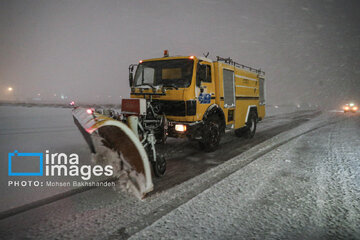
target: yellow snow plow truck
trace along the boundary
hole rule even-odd
[[[156,144],[165,142],[167,137],[186,137],[193,141],[197,141],[201,149],[208,152],[216,150],[226,129],[234,129],[237,137],[253,138],[257,123],[265,117],[265,80],[263,71],[234,62],[232,59],[219,57],[214,61],[205,57],[187,56],[178,56],[170,57],[166,50],[162,58],[142,60],[137,64],[130,64],[129,69],[129,82],[131,90],[129,99],[122,99],[121,111],[89,109],[74,106],[73,112],[74,120],[85,138],[97,163],[112,162],[119,171],[119,176],[125,178],[125,187],[141,198],[154,189],[151,174],[151,165],[155,176],[160,177],[165,173],[166,167],[165,158],[156,152]]]

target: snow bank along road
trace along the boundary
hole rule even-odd
[[[221,156],[252,143],[244,140],[239,140],[229,135],[225,137],[222,147],[212,155],[194,160],[196,149],[184,150],[191,154],[192,159],[186,154],[186,159],[195,162],[205,159],[204,165],[214,164],[193,177],[189,177],[187,181],[178,184],[165,186],[163,191],[158,191],[142,202],[121,193],[107,189],[98,188],[4,219],[0,221],[0,236],[8,238],[24,237],[35,238],[105,238],[126,238],[136,233],[133,237],[149,236],[158,237],[191,238],[197,234],[206,238],[219,238],[223,236],[221,227],[215,228],[218,235],[210,232],[213,222],[206,227],[206,223],[191,218],[187,219],[194,222],[193,227],[189,228],[182,217],[191,216],[186,209],[181,210],[208,192],[214,192],[214,202],[224,200],[221,212],[226,213],[232,206],[228,201],[232,199],[225,187],[215,187],[230,179],[230,183],[235,182],[231,189],[239,189],[239,199],[232,212],[240,212],[249,219],[253,216],[262,219],[262,215],[256,216],[258,209],[263,209],[264,222],[248,221],[248,230],[244,223],[246,219],[241,219],[241,215],[227,215],[228,222],[216,214],[212,220],[228,228],[232,237],[239,233],[244,236],[256,236],[262,233],[269,237],[272,232],[275,238],[285,236],[296,231],[286,231],[287,226],[292,230],[301,228],[302,215],[299,215],[299,225],[295,224],[286,225],[292,219],[292,215],[288,215],[281,208],[281,200],[285,204],[293,204],[294,212],[299,205],[298,213],[304,208],[313,213],[317,211],[317,207],[312,208],[311,201],[303,201],[302,194],[307,195],[306,190],[295,195],[294,191],[311,186],[318,187],[316,181],[311,181],[304,187],[305,182],[293,177],[291,170],[301,173],[307,169],[312,169],[310,164],[309,168],[303,167],[304,163],[301,164],[301,148],[295,156],[290,150],[289,157],[281,162],[281,153],[273,155],[278,151],[289,146],[293,149],[298,147],[295,141],[307,137],[310,147],[312,140],[312,134],[320,136],[337,128],[350,128],[351,124],[359,126],[359,116],[348,117],[334,114],[324,114],[300,126],[290,123],[300,119],[301,114],[289,114],[272,121],[264,122],[258,134],[260,139],[263,132],[263,140],[254,145],[245,147],[240,155],[230,160],[219,161],[218,166],[212,160],[206,163],[220,152]],[[349,236],[355,236],[353,225],[342,224],[340,216],[332,225],[324,221],[324,232],[327,233],[327,225],[330,233],[346,235],[346,231],[336,231],[340,225],[347,230]],[[282,180],[289,178],[296,189],[288,196],[284,190]],[[268,197],[279,209],[272,209],[266,205],[266,201],[260,201],[262,197]],[[239,182],[231,179],[242,170],[245,179]],[[354,201],[353,196],[359,198],[358,192],[359,188],[355,184],[355,191],[348,198],[349,202]],[[335,214],[331,205],[325,212],[330,215],[325,220],[330,218]],[[352,219],[358,219],[359,213],[354,206]],[[208,210],[203,210],[194,217],[211,212],[210,205]],[[342,208],[349,212],[348,205],[337,204],[338,208]],[[274,225],[284,230],[282,235],[274,229]],[[173,218],[173,213],[178,222],[168,221],[167,217]],[[298,197],[296,204],[291,201],[294,195]],[[353,134],[360,134],[352,129],[347,130]],[[271,136],[272,130],[275,137],[264,137],[267,133]],[[315,162],[310,150],[307,155]],[[266,192],[268,188],[278,190],[273,192]],[[166,228],[168,224],[169,229],[165,231],[155,230]],[[315,232],[310,231],[307,236],[311,236]],[[221,152],[223,147],[227,148],[226,152]],[[231,232],[231,227],[235,227],[236,231]],[[147,231],[151,231],[153,235],[147,235]],[[333,194],[338,195],[336,187]],[[279,198],[271,199],[274,194]],[[306,120],[314,116],[307,115]],[[280,171],[284,167],[285,174]],[[220,191],[216,194],[214,188]],[[322,218],[319,213],[319,223]],[[179,170],[178,175],[184,174]],[[239,217],[231,220],[232,216]],[[280,128],[287,125],[284,130]],[[245,230],[241,232],[242,225]],[[256,138],[250,141],[256,142]],[[291,128],[295,129],[284,132]],[[176,231],[180,229],[185,231]]]

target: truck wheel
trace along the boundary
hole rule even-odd
[[[216,150],[219,145],[221,137],[220,130],[220,125],[218,119],[215,117],[210,117],[206,122],[202,130],[202,139],[203,140],[199,141],[199,148],[207,152],[211,152]]]
[[[160,177],[164,176],[166,169],[166,161],[164,156],[160,155],[158,155],[156,161],[153,161],[152,164],[154,173],[156,177]]]
[[[243,135],[244,137],[249,139],[253,137],[255,135],[256,129],[257,118],[256,113],[252,111],[249,116],[248,120],[246,124],[246,128],[244,133]]]

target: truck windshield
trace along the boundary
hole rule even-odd
[[[135,74],[135,86],[147,85],[156,86],[172,87],[181,88],[185,88],[190,86],[192,77],[194,60],[188,59],[177,59],[175,60],[166,60],[146,62],[139,64]]]

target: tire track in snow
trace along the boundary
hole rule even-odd
[[[323,151],[326,151],[326,158],[320,159],[315,169],[314,174],[317,178],[316,195],[316,202],[317,208],[316,215],[317,225],[322,227],[323,231],[321,234],[330,238],[353,239],[360,235],[360,231],[357,225],[360,221],[360,211],[358,206],[360,202],[360,190],[353,185],[359,181],[354,181],[354,177],[359,177],[356,173],[360,173],[359,164],[359,155],[356,160],[353,147],[357,145],[359,131],[356,126],[351,126],[351,124],[355,124],[354,121],[349,121],[349,119],[345,119],[342,124],[338,124],[333,127],[329,127],[327,141]],[[351,135],[350,141],[339,141],[339,139],[348,139]],[[353,199],[358,199],[358,202],[353,202]],[[354,171],[353,166],[358,168]]]

